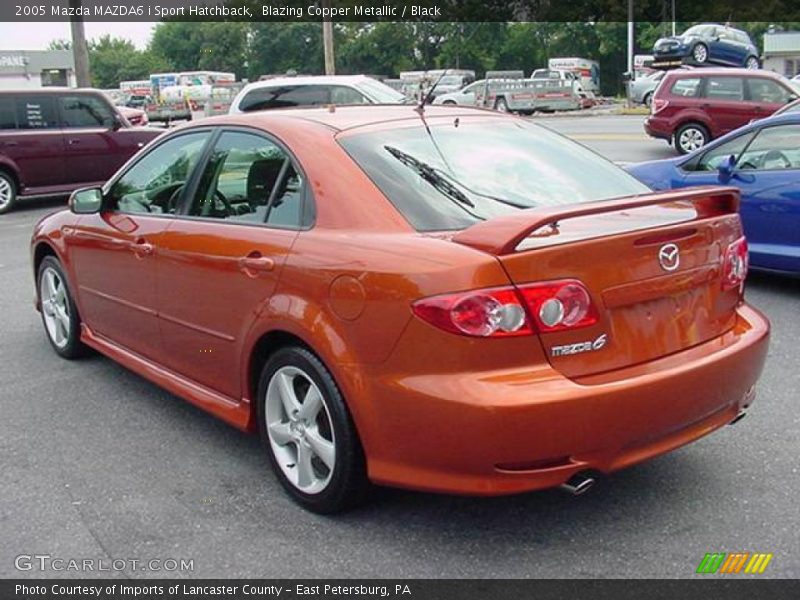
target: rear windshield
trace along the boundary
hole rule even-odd
[[[650,192],[649,188],[609,161],[580,145],[537,125],[518,120],[502,119],[438,118],[428,120],[429,133],[421,122],[404,128],[349,134],[338,141],[394,205],[416,229],[422,231],[459,230],[483,220],[527,208],[573,204]]]
[[[244,112],[256,111],[269,109],[324,105],[330,103],[330,91],[329,86],[315,85],[283,85],[281,86],[255,88],[248,92],[239,103],[239,109]]]

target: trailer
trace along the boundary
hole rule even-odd
[[[552,70],[566,71],[572,73],[576,80],[585,92],[595,94],[600,94],[600,67],[598,62],[593,60],[577,57],[571,57],[569,58],[552,58],[548,60],[548,68]]]
[[[576,110],[581,107],[581,99],[574,89],[571,81],[556,79],[527,79],[522,71],[487,71],[483,86],[479,86],[476,91],[476,104],[505,112],[516,112],[529,114],[538,111],[555,111]]]

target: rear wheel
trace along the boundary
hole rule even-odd
[[[301,506],[318,513],[334,513],[350,508],[363,500],[369,487],[363,452],[356,430],[342,396],[329,371],[317,357],[303,347],[291,346],[279,350],[268,360],[262,372],[258,391],[259,429],[263,445],[280,483]]]
[[[703,64],[707,62],[709,57],[708,48],[705,44],[701,43],[697,43],[692,50],[692,58],[695,63],[699,64]]]
[[[501,97],[496,99],[494,109],[500,112],[509,112],[508,105],[505,98]]]
[[[66,282],[66,278],[58,260],[52,256],[47,256],[42,261],[39,267],[37,280],[42,319],[47,336],[53,348],[59,356],[68,359],[78,358],[86,353],[87,348],[80,340],[80,317]]]
[[[0,171],[0,214],[3,214],[12,210],[17,200],[17,190],[16,183],[12,177],[7,173],[3,171]]]
[[[444,105],[456,105],[456,102],[452,100],[446,100],[441,103]]]
[[[760,66],[758,58],[754,56],[751,56],[746,59],[744,66],[748,69],[756,69],[760,68]]]
[[[643,104],[647,107],[651,107],[652,103],[653,96],[653,92],[648,92],[645,96],[643,100]]]
[[[688,123],[681,126],[676,132],[674,141],[675,147],[680,154],[686,154],[694,151],[704,146],[710,140],[710,136],[707,129],[702,125],[695,123]]]

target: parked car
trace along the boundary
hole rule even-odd
[[[652,194],[646,186],[604,158],[528,120],[473,108],[431,106],[422,114],[413,106],[358,106],[214,117],[173,129],[135,157],[107,184],[73,193],[69,210],[47,216],[35,226],[31,251],[44,330],[56,354],[73,359],[89,346],[241,429],[258,432],[279,481],[297,502],[320,513],[341,510],[361,500],[370,482],[438,492],[485,495],[509,494],[564,484],[574,494],[591,487],[590,471],[611,472],[677,448],[737,419],[751,403],[768,347],[768,320],[743,300],[746,254],[734,189],[716,187]]]
[[[653,94],[664,75],[665,71],[654,71],[643,76],[640,76],[629,82],[630,95],[631,101],[650,107],[652,100]]]
[[[653,47],[654,66],[666,63],[687,63],[697,65],[704,65],[709,63],[754,69],[759,69],[759,52],[747,33],[741,30],[717,24],[702,24],[691,27],[680,36],[660,38]]]
[[[251,83],[245,86],[233,100],[229,113],[233,114],[271,109],[316,106],[334,104],[339,105],[362,104],[397,104],[405,102],[406,98],[403,94],[376,80],[365,76],[306,76],[302,77],[277,78]]]
[[[131,156],[148,142],[160,134],[160,130],[138,127],[130,127],[103,93],[97,90],[81,90],[62,88],[44,88],[37,90],[0,91],[0,214],[10,211],[20,199],[29,196],[68,193],[81,186],[103,183]]]
[[[149,125],[149,120],[146,111],[140,109],[132,108],[125,106],[117,106],[116,109],[130,124],[130,125],[139,127]]]
[[[433,101],[433,104],[457,105],[468,106],[476,106],[477,102],[476,94],[484,87],[485,80],[478,80],[457,91],[436,96]]]
[[[780,75],[764,70],[728,69],[708,69],[674,70],[666,74],[654,94],[650,115],[644,123],[645,130],[651,136],[674,144],[676,149],[682,154],[694,151],[710,141],[747,123],[751,120],[768,116],[798,97],[800,90],[796,85]]]
[[[794,112],[760,120],[741,128],[687,156],[674,159],[642,163],[625,166],[631,173],[655,190],[667,190],[700,185],[729,185],[738,187],[741,192],[741,216],[749,246],[750,263],[754,268],[800,274],[800,113]]]
[[[800,112],[800,99],[791,102],[782,107],[772,114],[775,116],[790,113]]]

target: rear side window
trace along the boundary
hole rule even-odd
[[[683,78],[675,81],[670,88],[670,94],[674,96],[689,97],[694,97],[698,96],[701,81],[700,78]]]
[[[103,101],[96,97],[87,95],[61,96],[59,102],[63,126],[69,128],[110,128],[114,122],[112,114],[108,106]]]
[[[302,180],[286,152],[274,142],[259,135],[237,132],[224,132],[216,144],[201,178],[199,186],[189,211],[191,216],[255,223],[265,223],[286,227],[299,227],[301,223],[302,193]]]
[[[744,101],[744,83],[742,79],[737,77],[708,77],[706,83],[704,97],[711,99],[730,101]]]
[[[45,129],[58,127],[58,121],[53,97],[47,96],[27,96],[16,99],[16,111],[18,128],[23,129]]]
[[[0,98],[0,130],[13,130],[17,128],[16,120],[16,116],[14,102],[13,98]]]
[[[748,81],[750,99],[755,102],[763,102],[775,104],[783,104],[789,101],[791,92],[776,82],[768,79],[760,78],[750,78]]]
[[[253,89],[244,96],[239,105],[239,109],[244,112],[271,109],[304,106],[316,106],[330,103],[330,90],[328,86],[308,85],[306,86],[281,86]]]
[[[352,88],[344,86],[331,86],[331,103],[339,105],[366,104],[370,102],[358,91]]]

